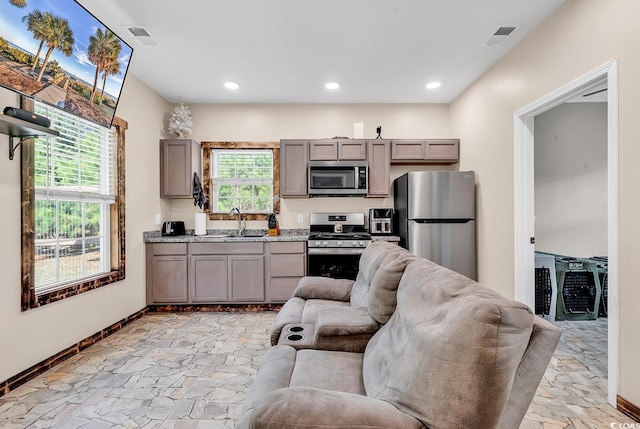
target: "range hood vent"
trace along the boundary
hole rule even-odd
[[[500,26],[497,30],[481,43],[481,46],[488,46],[490,47],[503,45],[513,34],[520,26]]]

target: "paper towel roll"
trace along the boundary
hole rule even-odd
[[[207,215],[206,213],[196,213],[195,216],[195,230],[194,234],[197,235],[206,235],[206,231]]]

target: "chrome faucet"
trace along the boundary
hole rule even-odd
[[[246,229],[246,224],[244,220],[242,220],[242,216],[240,211],[239,208],[235,207],[231,209],[230,214],[232,217],[234,213],[237,213],[238,217],[238,236],[243,235]]]

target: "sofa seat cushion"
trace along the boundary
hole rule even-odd
[[[271,348],[265,355],[258,375],[246,397],[242,413],[236,426],[237,429],[336,429],[340,428],[361,429],[425,429],[419,421],[386,402],[365,396],[362,375],[362,353],[355,353],[317,350],[296,350],[289,346],[278,345]]]
[[[363,362],[363,378],[367,396],[386,401],[411,414],[431,429],[459,427],[495,428],[506,406],[516,370],[522,358],[532,332],[533,315],[527,306],[507,299],[465,277],[424,259],[419,259],[407,267],[398,288],[397,309],[387,324],[383,326],[367,345]]]
[[[362,353],[341,352],[321,350],[299,350],[296,355],[294,367],[289,386],[294,387],[311,387],[365,395],[364,386],[362,376]]]
[[[383,401],[356,394],[309,387],[293,387],[271,391],[266,395],[251,415],[243,414],[235,429],[382,429],[425,429],[421,423],[411,416],[402,412],[392,405]]]

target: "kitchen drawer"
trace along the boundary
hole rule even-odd
[[[153,243],[152,246],[152,255],[187,255],[187,243]]]
[[[270,252],[271,254],[304,253],[305,249],[305,242],[299,241],[294,242],[273,242],[269,243]]]

